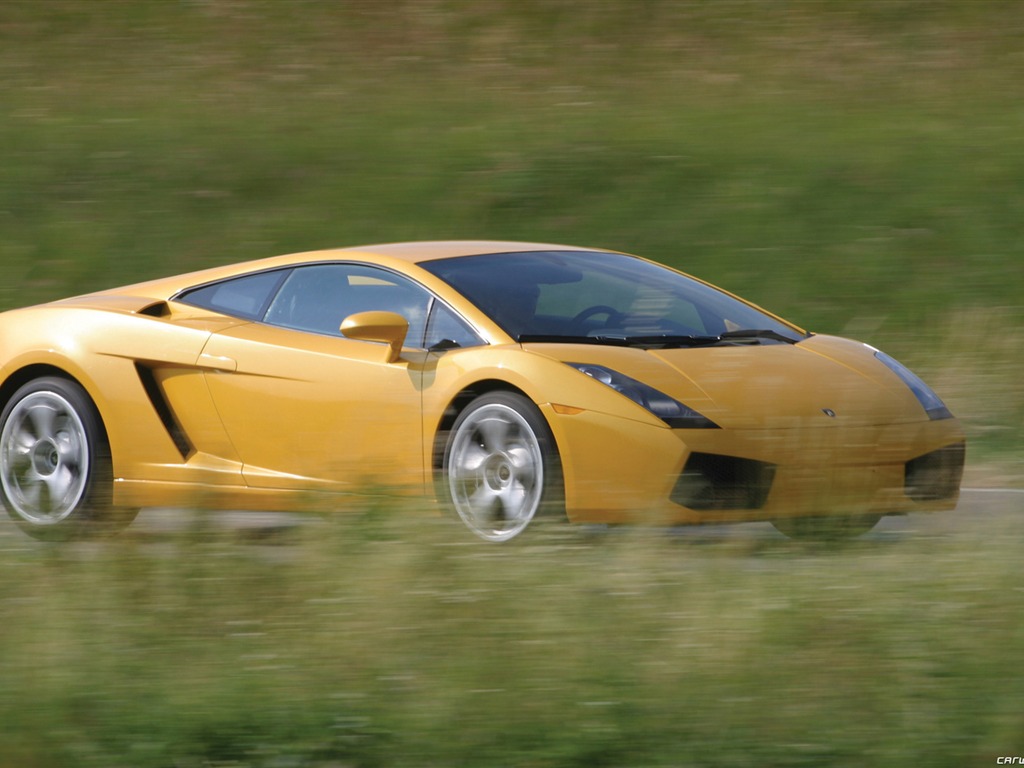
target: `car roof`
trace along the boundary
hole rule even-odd
[[[604,250],[552,244],[510,241],[465,240],[461,241],[440,241],[398,242],[301,252],[272,257],[224,266],[224,270],[234,270],[240,273],[253,270],[321,261],[358,260],[366,258],[372,261],[383,260],[395,260],[413,263],[419,263],[442,259],[476,255],[537,251],[566,250],[579,251]]]
[[[105,295],[124,295],[143,296],[165,299],[187,288],[256,271],[309,263],[352,260],[372,262],[386,267],[390,261],[397,268],[401,262],[414,264],[441,259],[475,255],[537,251],[599,251],[603,249],[529,242],[476,240],[400,242],[301,252],[229,264],[101,291]]]
[[[601,250],[554,244],[510,241],[470,240],[448,241],[398,242],[348,248],[317,252],[327,258],[334,258],[336,253],[345,259],[355,253],[369,254],[405,260],[415,263],[462,256],[532,251],[570,250],[574,251]]]

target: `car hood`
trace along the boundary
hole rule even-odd
[[[606,366],[658,389],[703,414],[725,429],[760,429],[857,426],[926,421],[928,417],[909,389],[894,374],[874,357],[874,349],[858,342],[831,336],[812,336],[796,344],[775,343],[651,350],[611,346],[560,344],[529,345],[531,349],[568,363],[586,363]]]

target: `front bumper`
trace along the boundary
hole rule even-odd
[[[565,479],[567,516],[575,522],[677,524],[751,521],[833,514],[893,514],[951,509],[956,505],[964,459],[963,429],[955,419],[874,426],[843,426],[742,430],[673,430],[592,412],[564,415],[547,412],[560,451]]]

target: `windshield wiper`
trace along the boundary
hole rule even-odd
[[[516,341],[520,343],[556,343],[579,344],[601,344],[616,343],[620,345],[624,345],[622,338],[607,340],[603,337],[576,335],[546,334],[520,334],[516,337]]]
[[[614,344],[647,348],[667,348],[707,346],[717,344],[721,339],[717,336],[664,334],[654,334],[636,335],[611,333],[593,336],[599,343]]]
[[[768,339],[791,344],[795,344],[807,337],[794,338],[770,329],[738,329],[740,330],[729,331],[722,334],[718,337],[720,341],[755,339]]]
[[[721,340],[718,336],[700,336],[663,334],[651,335],[637,335],[610,333],[581,336],[538,334],[521,334],[516,341],[523,343],[563,343],[650,348],[665,348],[713,345]]]
[[[516,340],[521,343],[558,343],[589,344],[661,349],[711,346],[730,342],[755,341],[766,339],[792,344],[802,341],[768,329],[745,329],[726,332],[720,335],[688,335],[656,334],[634,335],[623,333],[599,333],[583,336],[547,334],[521,334]]]

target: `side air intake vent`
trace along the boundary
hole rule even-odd
[[[174,415],[164,396],[152,370],[141,363],[136,363],[136,367],[140,380],[149,399],[167,432],[183,459],[187,459],[192,453],[194,449]]]
[[[170,309],[165,301],[157,301],[138,310],[137,314],[160,318],[168,316],[170,313]]]
[[[775,473],[775,465],[759,461],[728,456],[704,453],[691,453],[670,497],[673,502],[694,510],[716,510],[759,509],[765,505]]]

